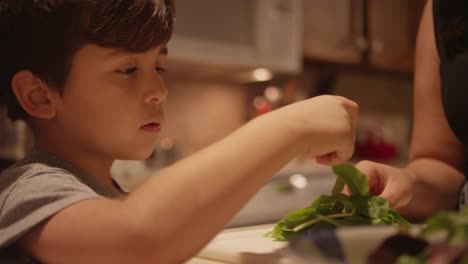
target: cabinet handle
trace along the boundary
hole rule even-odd
[[[288,1],[280,0],[279,1],[275,1],[275,2],[272,7],[272,16],[276,18],[290,15],[292,12],[292,8],[289,3]]]
[[[366,51],[369,47],[369,42],[365,37],[361,36],[356,36],[355,39],[355,45],[358,50],[362,52]]]
[[[357,10],[364,10],[364,6],[366,3],[361,0],[350,0],[349,3],[349,39],[356,50],[360,52],[365,52],[369,47],[369,43],[367,39],[363,36],[362,32],[358,32],[356,28],[357,28],[356,22],[358,18]],[[361,24],[361,27],[365,26]],[[362,31],[365,28],[361,28]],[[363,14],[364,16],[367,14]]]
[[[374,39],[371,44],[372,52],[377,53],[375,54],[380,54],[384,52],[384,43],[380,40]]]

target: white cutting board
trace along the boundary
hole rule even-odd
[[[288,242],[281,242],[275,241],[271,238],[263,237],[264,234],[272,230],[274,224],[230,229],[228,229],[222,232],[211,241],[196,257],[222,263],[264,264],[291,264],[304,263],[297,258],[299,257],[293,255],[287,246]],[[389,226],[361,226],[363,227],[342,228],[338,229],[337,234],[341,242],[345,256],[347,257],[348,263],[364,263],[370,251],[376,247],[387,237],[397,232],[397,228]],[[306,263],[331,263],[320,256],[315,259],[307,259]]]

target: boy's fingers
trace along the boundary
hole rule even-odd
[[[351,117],[354,123],[357,121],[359,113],[359,107],[357,103],[347,98],[341,96],[337,96],[344,104],[344,105]]]
[[[317,163],[325,165],[328,165],[329,164],[331,159],[329,155],[330,154],[326,154],[326,155],[319,156],[315,158],[317,162]]]
[[[337,159],[337,154],[335,153],[330,153],[316,157],[317,164],[318,163],[324,165],[329,165],[333,164],[333,161]]]
[[[352,153],[353,152],[348,151],[347,152],[343,152],[343,154],[336,152],[334,152],[323,155],[316,157],[317,164],[318,163],[324,165],[336,165],[341,163],[347,160],[351,157]]]

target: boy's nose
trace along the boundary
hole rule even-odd
[[[167,94],[167,89],[165,84],[161,77],[156,77],[156,78],[151,81],[153,82],[148,83],[147,86],[148,87],[146,91],[145,98],[145,102],[148,103],[162,103],[166,100]]]

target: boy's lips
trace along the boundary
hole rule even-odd
[[[160,132],[161,128],[161,124],[159,123],[152,122],[142,126],[141,129],[148,132],[151,132],[155,133]]]

